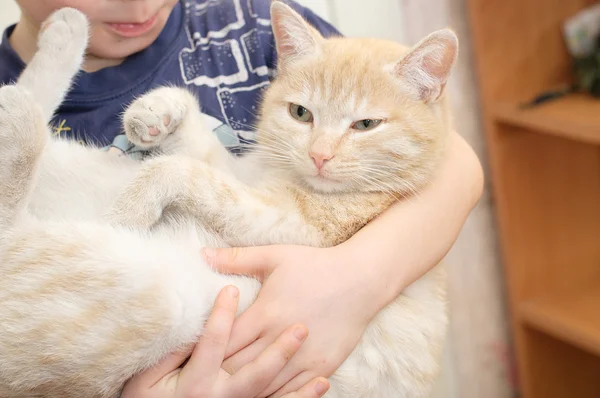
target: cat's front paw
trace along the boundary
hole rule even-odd
[[[65,60],[82,58],[87,47],[89,36],[89,30],[88,21],[85,15],[81,12],[73,8],[61,8],[50,15],[44,22],[40,31],[38,39],[38,45],[41,50],[49,49],[54,54],[60,54],[61,58]]]
[[[160,221],[164,208],[172,204],[179,195],[179,182],[177,178],[179,169],[184,170],[186,162],[182,163],[176,158],[165,156],[149,160],[143,163],[134,181],[127,186],[124,191],[117,199],[106,218],[112,225],[117,225],[140,229],[149,229]]]
[[[115,202],[112,208],[105,218],[111,225],[131,228],[139,230],[147,230],[154,226],[161,218],[163,209],[153,198],[143,197],[145,192],[135,189],[130,189]]]
[[[162,150],[167,150],[169,141],[174,141],[178,139],[177,134],[180,127],[188,111],[188,106],[186,102],[179,99],[173,90],[179,91],[181,89],[169,88],[159,88],[141,97],[132,103],[126,111],[124,115],[124,128],[127,136],[130,141],[141,148],[146,149],[152,149],[163,146]]]

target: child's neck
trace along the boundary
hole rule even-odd
[[[23,15],[9,38],[9,43],[25,64],[28,64],[37,50],[37,40],[39,28]],[[86,58],[83,65],[83,70],[87,72],[94,72],[112,66],[116,66],[123,62],[123,59],[109,59],[97,57],[91,54],[86,54]]]

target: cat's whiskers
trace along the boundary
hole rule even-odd
[[[365,176],[361,175],[356,175],[351,178],[353,182],[357,183],[357,185],[361,183],[366,184],[375,188],[380,192],[397,201],[401,201],[400,200],[393,191],[386,187],[381,186],[378,182]]]
[[[285,153],[289,151],[294,154],[296,148],[286,141],[280,139],[281,137],[274,133],[267,130],[261,129],[256,126],[251,125],[236,121],[235,123],[243,127],[249,128],[248,130],[256,133],[268,138],[274,138],[267,140],[262,140],[258,143],[252,143],[248,144],[244,143],[240,143],[239,147],[252,150],[254,152],[261,147],[273,149],[275,153]],[[229,131],[225,130],[225,133],[232,137],[237,138],[238,136],[235,130]]]
[[[401,194],[404,199],[410,201],[414,201],[418,195],[418,191],[415,187],[413,183],[407,180],[392,174],[382,173],[374,173],[373,178],[376,181],[390,188],[389,189],[397,194]],[[393,188],[389,180],[393,180],[394,184],[403,188]],[[386,181],[382,181],[383,178]]]
[[[396,200],[400,200],[397,195],[401,194],[402,197],[408,200],[412,200],[414,199],[404,193],[400,193],[398,188],[394,188],[392,184],[397,184],[406,187],[408,192],[407,193],[415,194],[414,192],[415,188],[411,183],[399,177],[388,170],[384,170],[366,167],[362,167],[360,168],[363,173],[355,173],[353,176],[361,178],[361,181],[374,186],[383,192],[391,194]],[[368,171],[369,173],[364,174],[364,171]]]
[[[261,161],[267,163],[272,164],[274,163],[285,166],[286,168],[293,169],[293,164],[292,159],[288,156],[282,155],[273,150],[258,149],[252,152],[260,157]]]

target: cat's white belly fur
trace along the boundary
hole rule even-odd
[[[87,254],[87,258],[96,260],[81,265],[95,271],[120,273],[121,284],[106,292],[98,292],[104,301],[109,296],[115,301],[113,308],[123,308],[118,303],[142,288],[152,285],[156,295],[168,303],[169,317],[163,322],[172,326],[171,332],[149,339],[147,348],[128,353],[125,347],[120,357],[126,358],[131,354],[130,360],[112,364],[101,384],[109,385],[136,366],[148,366],[165,354],[185,344],[192,343],[201,332],[203,324],[220,289],[229,284],[236,284],[241,290],[240,312],[245,310],[255,298],[259,288],[258,282],[249,278],[222,275],[214,272],[203,261],[200,251],[203,246],[216,244],[217,236],[196,227],[192,221],[178,223],[174,221],[148,234],[127,229],[118,230],[101,221],[120,191],[133,177],[139,164],[126,158],[60,141],[51,141],[41,163],[39,182],[31,198],[30,212],[41,219],[62,219],[58,222],[48,221],[39,232],[51,236],[58,242],[86,242],[86,250],[97,252]],[[431,342],[439,342],[445,329],[446,317],[442,270],[439,266],[413,284],[396,301],[380,312],[367,328],[359,345],[352,354],[331,377],[331,388],[327,398],[376,398],[373,392],[377,390],[377,398],[414,398],[427,396],[431,383],[430,379],[415,378],[415,374],[436,376],[441,347],[431,346]],[[123,320],[133,324],[145,322],[133,313],[127,314],[113,313],[112,317],[96,320],[96,324],[84,328],[102,348],[106,336],[112,336]],[[46,317],[55,318],[56,308],[37,306],[38,313],[28,315],[40,322]],[[32,224],[23,223],[23,234],[31,238]],[[60,345],[60,341],[42,341],[40,345]],[[18,340],[18,336],[5,336],[5,340]],[[11,368],[0,359],[0,368]],[[88,183],[103,178],[103,184]],[[93,351],[86,353],[93,358]],[[94,282],[88,288],[93,289]]]
[[[111,207],[115,199],[123,189],[134,177],[139,167],[139,163],[125,156],[119,156],[97,149],[88,148],[73,142],[62,140],[51,140],[42,156],[40,167],[40,175],[29,205],[29,209],[35,216],[46,219],[83,220],[100,220]]]

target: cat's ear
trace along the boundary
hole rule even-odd
[[[278,58],[278,66],[282,67],[303,56],[316,53],[320,50],[320,44],[323,39],[322,35],[305,20],[301,15],[282,1],[276,0],[271,3],[271,22],[277,48]]]
[[[443,92],[458,54],[458,39],[455,33],[449,29],[443,29],[432,33],[417,43],[401,61],[394,67],[394,73],[401,79],[403,84],[416,99],[429,103],[434,102],[440,98]]]

